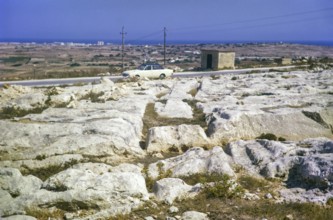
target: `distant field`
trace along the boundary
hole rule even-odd
[[[51,44],[10,44],[4,43],[0,45],[0,77],[0,81],[30,79],[77,77],[102,75],[108,73],[112,75],[119,75],[122,71],[122,64],[121,47],[118,45],[96,46],[63,46]],[[329,63],[333,63],[333,47],[323,46],[312,46],[292,44],[225,44],[221,45],[207,44],[196,44],[192,45],[168,45],[166,51],[167,63],[167,67],[179,70],[200,70],[201,60],[201,55],[196,52],[204,48],[232,51],[236,51],[236,68],[267,67],[273,67],[279,65],[278,59],[282,57],[288,57],[298,61],[302,64],[315,61]],[[133,46],[125,46],[124,65],[126,69],[132,69],[139,65],[147,60],[154,60],[163,65],[163,48],[161,45],[149,46]]]

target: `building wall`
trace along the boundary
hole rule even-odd
[[[208,54],[212,54],[212,69],[215,70],[223,69],[228,68],[234,69],[235,57],[235,53],[233,52],[223,52],[215,50],[202,50],[201,57],[201,66],[203,69],[207,69],[207,58]]]
[[[218,69],[223,69],[227,68],[234,69],[235,67],[235,53],[233,52],[224,52],[226,53],[220,52],[219,55]]]
[[[288,65],[292,64],[292,59],[290,58],[282,58],[281,64],[284,65]]]

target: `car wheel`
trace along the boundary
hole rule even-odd
[[[167,76],[165,74],[161,74],[159,77],[161,79],[163,79]]]

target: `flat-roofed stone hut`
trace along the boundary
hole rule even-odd
[[[204,69],[220,70],[221,69],[234,69],[235,67],[235,52],[231,52],[218,50],[202,49],[204,50],[201,50],[201,67]]]

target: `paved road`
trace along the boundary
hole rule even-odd
[[[78,83],[89,83],[94,82],[99,83],[101,78],[102,77],[86,77],[84,78],[76,78],[54,79],[33,80],[15,81],[0,81],[0,87],[2,87],[4,83],[5,84],[17,85],[32,86],[39,86],[62,85],[68,85]],[[197,72],[177,72],[173,74],[173,77],[182,77],[180,78],[189,77],[194,77],[207,76],[227,74],[237,74],[255,71],[263,72],[268,71],[272,69],[276,70],[280,70],[293,68],[296,66],[285,66],[283,67],[277,67],[271,68],[273,67],[255,68],[244,69],[230,70],[213,71]],[[106,77],[113,81],[116,81],[122,78],[122,76],[110,76]]]

